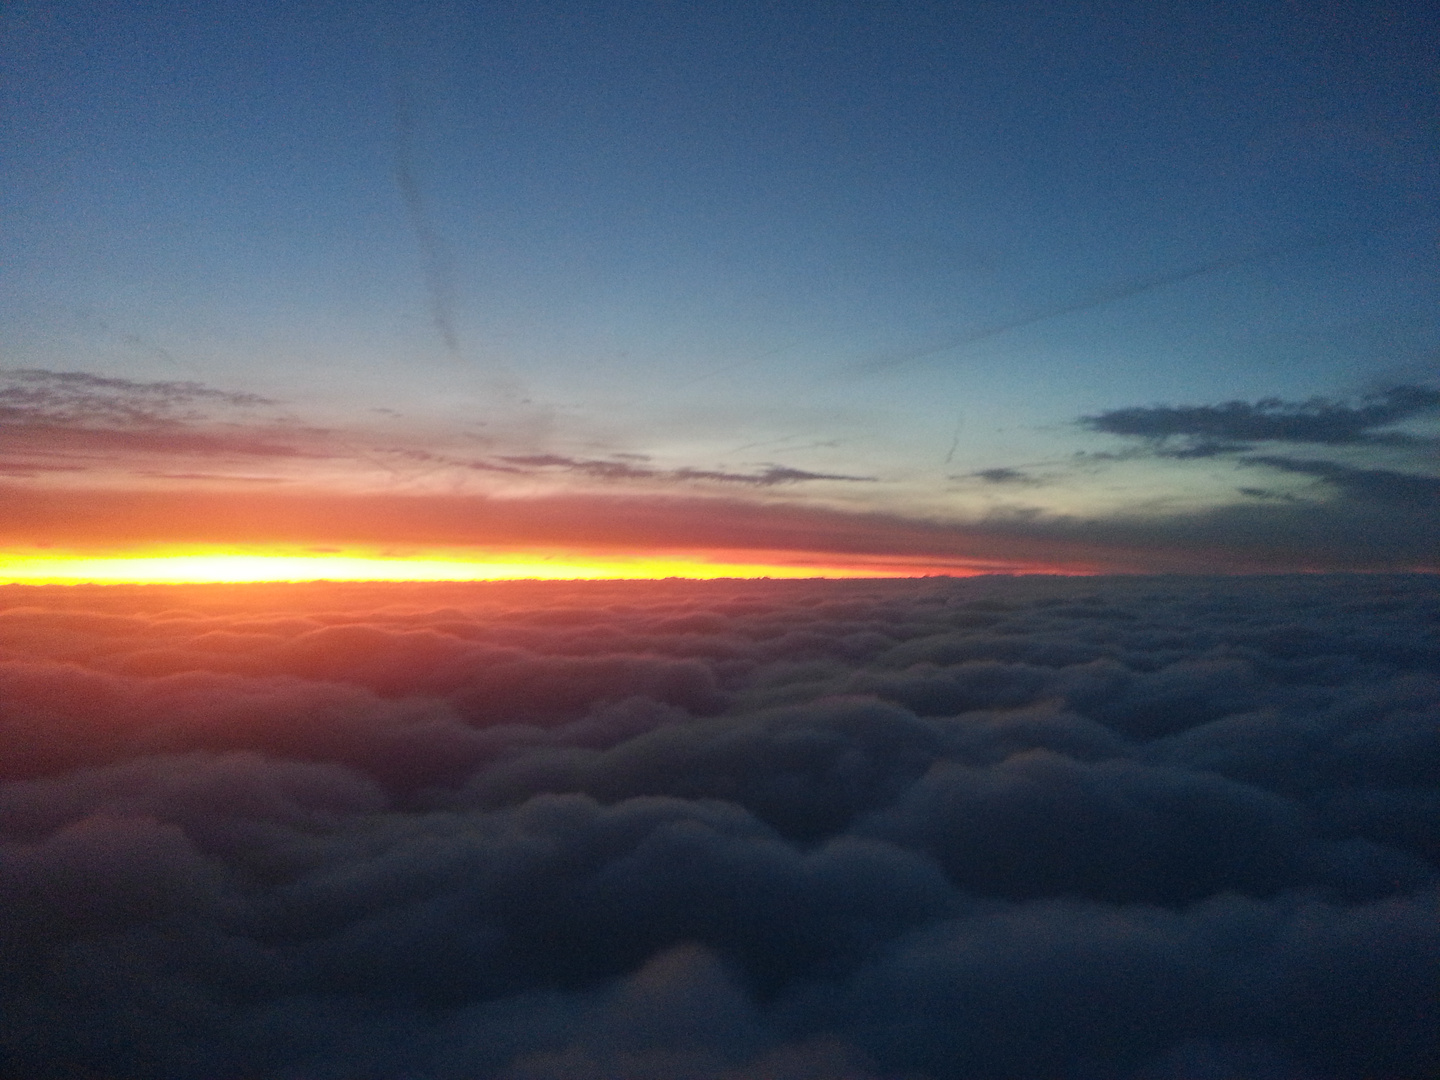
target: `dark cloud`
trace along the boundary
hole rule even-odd
[[[1036,486],[1042,482],[1019,469],[1007,467],[998,467],[973,472],[951,479],[966,479],[973,478],[994,485]]]
[[[1082,452],[1071,459],[1080,469],[1145,459],[1204,460],[1317,481],[1308,487],[1248,484],[1234,489],[1246,502],[1166,512],[1134,512],[1084,519],[1038,514],[988,522],[987,527],[1037,538],[1046,536],[1170,552],[1207,548],[1236,568],[1252,558],[1251,567],[1357,568],[1434,568],[1434,536],[1440,528],[1440,477],[1434,476],[1436,436],[1397,429],[1403,423],[1440,414],[1440,391],[1419,385],[1401,385],[1369,395],[1356,404],[1318,397],[1300,403],[1271,399],[1215,405],[1132,407],[1079,418],[1083,427],[1133,440],[1129,447],[1113,452]],[[1303,446],[1312,452],[1303,458],[1284,452]]]
[[[1296,497],[1291,493],[1276,492],[1268,489],[1250,486],[1243,486],[1236,489],[1240,494],[1257,499],[1295,501]]]
[[[1187,1080],[1236,1075],[1311,1080],[1432,1077],[1440,1065],[1435,973],[1440,967],[1440,583],[1426,575],[1276,578],[942,579],[883,582],[708,582],[0,590],[0,1031],[5,1075],[32,1077],[518,1080],[843,1080],[1068,1077]]]
[[[1414,417],[1440,412],[1440,391],[1422,386],[1395,386],[1365,398],[1357,405],[1320,397],[1303,402],[1287,402],[1275,397],[1254,402],[1232,401],[1218,405],[1129,407],[1080,418],[1082,425],[1098,432],[1162,441],[1178,438],[1186,443],[1177,452],[1206,457],[1257,442],[1345,445],[1406,442],[1406,435],[1383,430]]]
[[[1240,459],[1243,464],[1269,467],[1284,472],[1315,477],[1347,498],[1367,502],[1389,503],[1404,506],[1440,506],[1440,477],[1411,474],[1385,469],[1363,468],[1325,460],[1295,459],[1272,455],[1248,455]]]
[[[1407,491],[1421,491],[1421,498],[1359,498],[1324,483],[1314,491],[1277,493],[1277,497],[1205,507],[1087,517],[1040,514],[997,514],[972,528],[998,542],[1050,545],[1058,553],[1069,546],[1104,553],[1101,565],[1124,566],[1127,551],[1134,565],[1156,570],[1187,572],[1220,565],[1232,570],[1440,570],[1434,538],[1440,530],[1440,504],[1427,495],[1427,477],[1391,473]]]

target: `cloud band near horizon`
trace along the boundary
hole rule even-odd
[[[1402,569],[1436,572],[1440,564],[1425,529],[1440,511],[1420,505],[1378,503],[1368,519],[1356,520],[1348,503],[1253,501],[1184,514],[1082,518],[1015,515],[950,521],[774,501],[657,495],[572,493],[523,498],[452,495],[349,494],[321,491],[126,491],[10,486],[0,488],[7,511],[0,525],[0,549],[16,552],[134,553],[148,549],[362,548],[399,558],[487,549],[556,549],[627,553],[689,552],[707,558],[760,553],[821,568],[853,560],[914,566],[914,572],[1226,572]]]

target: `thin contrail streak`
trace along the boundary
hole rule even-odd
[[[392,71],[391,90],[393,113],[393,171],[396,183],[406,208],[408,220],[421,252],[425,284],[429,297],[433,323],[451,357],[458,360],[461,354],[454,316],[456,290],[452,257],[433,224],[426,199],[415,176],[413,161],[414,118],[408,88],[400,74]]]
[[[727,374],[744,369],[807,343],[807,339],[800,339],[747,358],[718,367],[691,379],[678,383],[673,389],[683,390]]]
[[[951,443],[948,451],[944,459],[944,464],[949,465],[953,460],[959,446],[961,432],[964,420],[963,414],[960,414],[957,418]]]
[[[119,331],[106,320],[91,310],[80,308],[74,308],[72,313],[84,323],[97,329],[102,333],[113,337],[136,350],[154,357],[178,369],[192,371],[196,370],[193,364],[185,363],[180,360],[170,351],[137,333]]]
[[[941,341],[853,366],[852,370],[878,372],[968,345],[1050,319],[1081,312],[1119,301],[1155,289],[1179,283],[1210,273],[1258,262],[1334,242],[1335,236],[1305,241],[1252,254],[1217,258],[1142,280],[1113,286],[1068,303],[1031,312],[1013,319],[987,325]],[[675,389],[686,389],[715,378],[742,370],[805,344],[806,340],[797,340],[742,360],[723,365],[676,385]]]
[[[857,365],[858,370],[869,372],[883,371],[994,337],[1051,319],[1082,312],[1120,301],[1153,290],[1219,271],[1263,261],[1328,242],[1327,238],[1246,255],[1216,258],[1163,274],[1106,288],[1069,303],[1049,307],[1009,320],[980,327],[941,341]]]

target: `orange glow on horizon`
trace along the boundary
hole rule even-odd
[[[448,581],[781,578],[915,577],[938,574],[961,576],[1023,568],[979,565],[941,565],[890,558],[856,558],[764,552],[618,554],[613,553],[528,551],[432,552],[399,555],[368,552],[270,552],[195,549],[98,554],[0,553],[0,584],[179,584],[341,581],[443,582]]]

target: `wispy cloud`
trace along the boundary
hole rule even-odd
[[[141,477],[202,480],[224,478],[198,459],[248,458],[348,460],[363,472],[387,474],[392,481],[409,481],[448,473],[455,477],[478,473],[513,478],[568,477],[600,483],[640,483],[648,485],[724,485],[763,489],[815,482],[874,483],[875,477],[804,469],[770,461],[748,469],[697,466],[657,467],[646,454],[624,452],[601,458],[550,452],[494,453],[480,458],[460,455],[432,445],[392,445],[363,430],[345,432],[309,427],[284,414],[278,401],[258,395],[221,390],[193,381],[143,382],[84,373],[24,369],[0,372],[0,466],[10,476],[32,476],[55,468],[128,470]]]
[[[1010,467],[996,467],[953,476],[949,479],[956,480],[977,480],[989,485],[1039,486],[1043,481],[1019,469]]]
[[[128,429],[173,427],[213,417],[217,409],[250,409],[278,404],[259,395],[219,390],[194,381],[144,382],[77,372],[61,372],[37,369],[12,369],[0,371],[0,425],[76,425]]]
[[[664,480],[682,482],[710,482],[758,487],[770,487],[810,481],[875,482],[875,477],[816,472],[773,464],[755,472],[744,472],[686,467],[671,469],[659,469],[632,463],[638,455],[616,455],[628,460],[578,458],[553,454],[501,456],[499,467],[489,463],[476,463],[479,468],[494,467],[504,471],[528,471],[574,473],[602,480]]]
[[[0,462],[12,476],[89,467],[112,467],[160,456],[173,459],[234,457],[294,459],[327,455],[321,449],[296,443],[318,433],[276,420],[273,410],[279,403],[260,395],[221,390],[193,381],[145,382],[78,372],[14,369],[0,372]]]

